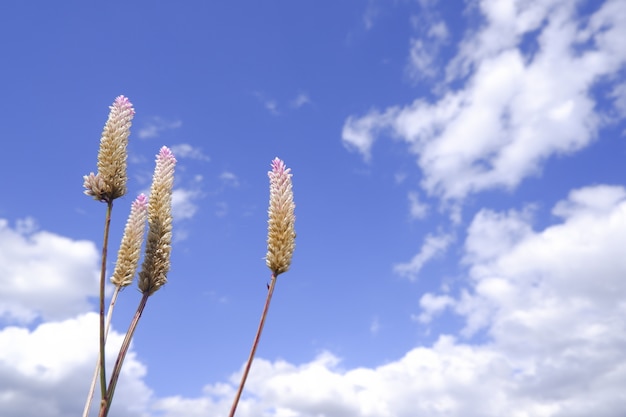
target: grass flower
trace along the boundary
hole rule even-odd
[[[125,96],[118,96],[110,108],[109,116],[102,133],[98,157],[98,174],[91,173],[84,177],[85,194],[89,195],[98,201],[109,202],[126,194],[127,172],[127,146],[130,133],[131,122],[135,112],[130,101]]]
[[[140,257],[140,252],[143,241],[147,214],[148,200],[144,194],[140,194],[132,204],[130,213],[125,228],[121,244],[119,249],[115,269],[111,281],[117,287],[124,287],[130,285],[137,270]]]
[[[295,246],[295,239],[296,235],[294,226],[295,222],[293,195],[290,169],[287,168],[282,160],[276,158],[271,162],[272,170],[267,173],[270,179],[270,192],[268,230],[266,264],[276,276],[287,271],[290,266],[293,253]]]
[[[151,295],[167,282],[166,277],[170,267],[170,260],[172,233],[172,212],[171,214],[174,168],[177,161],[171,151],[166,147],[162,147],[156,159],[156,166],[153,177],[148,206],[148,222],[149,228],[144,259],[141,272],[139,274],[139,288],[142,292]]]
[[[121,289],[131,284],[138,267],[141,247],[143,240],[147,215],[147,198],[144,194],[140,194],[132,204],[130,213],[126,224],[119,251],[114,272],[111,281],[115,285],[115,289],[111,298],[105,322],[104,335],[104,342],[106,342],[114,307]],[[98,358],[90,388],[83,413],[83,417],[88,416],[94,392],[98,374],[100,370],[100,358]]]
[[[287,169],[283,161],[276,157],[272,162],[272,170],[268,172],[270,183],[270,199],[268,213],[269,214],[266,263],[272,273],[265,304],[248,359],[245,365],[241,380],[229,413],[229,417],[234,417],[239,402],[260,340],[277,280],[278,275],[285,272],[289,269],[295,245],[295,239],[296,235],[294,226],[295,222],[293,195],[290,169]]]
[[[170,267],[170,260],[172,233],[172,195],[176,160],[170,149],[164,146],[157,155],[155,169],[147,209],[147,214],[149,229],[142,269],[139,274],[138,285],[142,293],[141,299],[121,345],[101,407],[99,417],[107,417],[121,371],[122,366],[133,336],[146,304],[149,297],[162,287],[167,281],[166,277]]]

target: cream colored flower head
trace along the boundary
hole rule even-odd
[[[140,256],[140,251],[144,236],[148,202],[147,198],[144,194],[140,194],[132,204],[130,213],[127,221],[119,250],[114,273],[111,279],[112,283],[119,287],[124,287],[131,284],[138,267]]]
[[[292,184],[290,169],[287,168],[282,160],[276,158],[271,162],[272,170],[268,172],[270,183],[270,197],[268,213],[269,217],[268,222],[268,236],[267,240],[268,248],[266,258],[266,263],[275,276],[285,272],[289,269],[295,245],[295,220]]]
[[[100,201],[109,202],[126,194],[127,172],[127,148],[130,132],[131,122],[135,112],[131,103],[125,96],[118,96],[110,108],[110,112],[101,137],[98,159],[98,173],[84,176],[85,193]]]
[[[151,187],[148,206],[148,234],[144,258],[138,282],[139,288],[142,292],[151,295],[167,282],[167,274],[170,268],[170,261],[172,234],[172,197],[174,178],[174,171],[176,160],[169,148],[163,146],[157,156],[156,164]]]

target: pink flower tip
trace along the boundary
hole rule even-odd
[[[135,204],[138,206],[143,207],[147,207],[148,201],[148,199],[146,195],[142,193],[138,195],[135,201]]]
[[[285,171],[286,167],[286,166],[283,161],[276,157],[272,162],[272,171],[275,173],[281,173]]]
[[[172,162],[176,162],[176,160],[173,154],[169,148],[165,146],[164,146],[160,149],[158,157],[161,159],[170,159],[174,161]]]
[[[121,95],[116,98],[114,102],[114,106],[115,106],[122,109],[128,109],[134,116],[135,112],[135,111],[132,104],[128,98],[122,95]]]

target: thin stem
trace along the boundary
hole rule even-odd
[[[87,398],[82,417],[88,417],[99,373],[100,369],[100,357],[97,357],[96,364],[90,387]],[[106,319],[105,332],[105,344],[109,330],[112,317],[113,310],[118,296],[121,289],[121,286],[116,286],[110,302],[108,310]]]
[[[277,278],[277,274],[273,272],[264,308],[251,351],[244,370],[241,381],[230,411],[229,417],[234,417],[236,409],[238,404],[253,361],[256,352],[270,304]]]
[[[114,394],[116,386],[125,357],[129,349],[131,341],[146,304],[149,297],[149,292],[144,292],[132,321],[127,332],[121,347],[111,375],[111,378],[108,389],[106,393],[107,402],[103,402],[100,410],[99,417],[106,417],[108,413]]]
[[[106,402],[106,380],[105,357],[105,343],[106,339],[105,328],[105,287],[106,267],[109,233],[112,209],[113,207],[113,200],[108,200],[107,205],[103,243],[101,264],[100,287],[99,301],[100,307],[100,324],[99,328],[100,332],[99,338],[100,352],[100,372],[101,394],[102,402]]]

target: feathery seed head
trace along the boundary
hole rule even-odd
[[[292,180],[291,169],[287,168],[282,160],[276,158],[271,162],[272,170],[268,172],[270,183],[270,197],[268,213],[269,217],[268,222],[268,237],[267,239],[268,249],[266,257],[266,264],[275,275],[285,272],[289,269],[295,245],[295,217],[294,213],[295,205],[293,201]]]
[[[147,198],[144,194],[140,194],[132,204],[130,213],[127,221],[119,250],[114,273],[111,279],[112,283],[119,287],[124,287],[130,285],[137,270],[140,257],[140,250],[143,242],[147,212],[148,202]]]
[[[170,150],[164,145],[157,156],[155,169],[152,182],[148,206],[148,235],[143,263],[138,282],[140,291],[151,295],[167,282],[167,274],[170,268],[170,260],[172,233],[172,196],[176,159]]]
[[[94,177],[99,177],[98,182],[90,181],[91,175],[84,177],[85,193],[100,201],[109,202],[126,194],[127,169],[127,148],[130,132],[131,122],[135,112],[130,101],[125,96],[118,96],[110,107],[110,113],[102,133],[98,157],[98,174]]]

